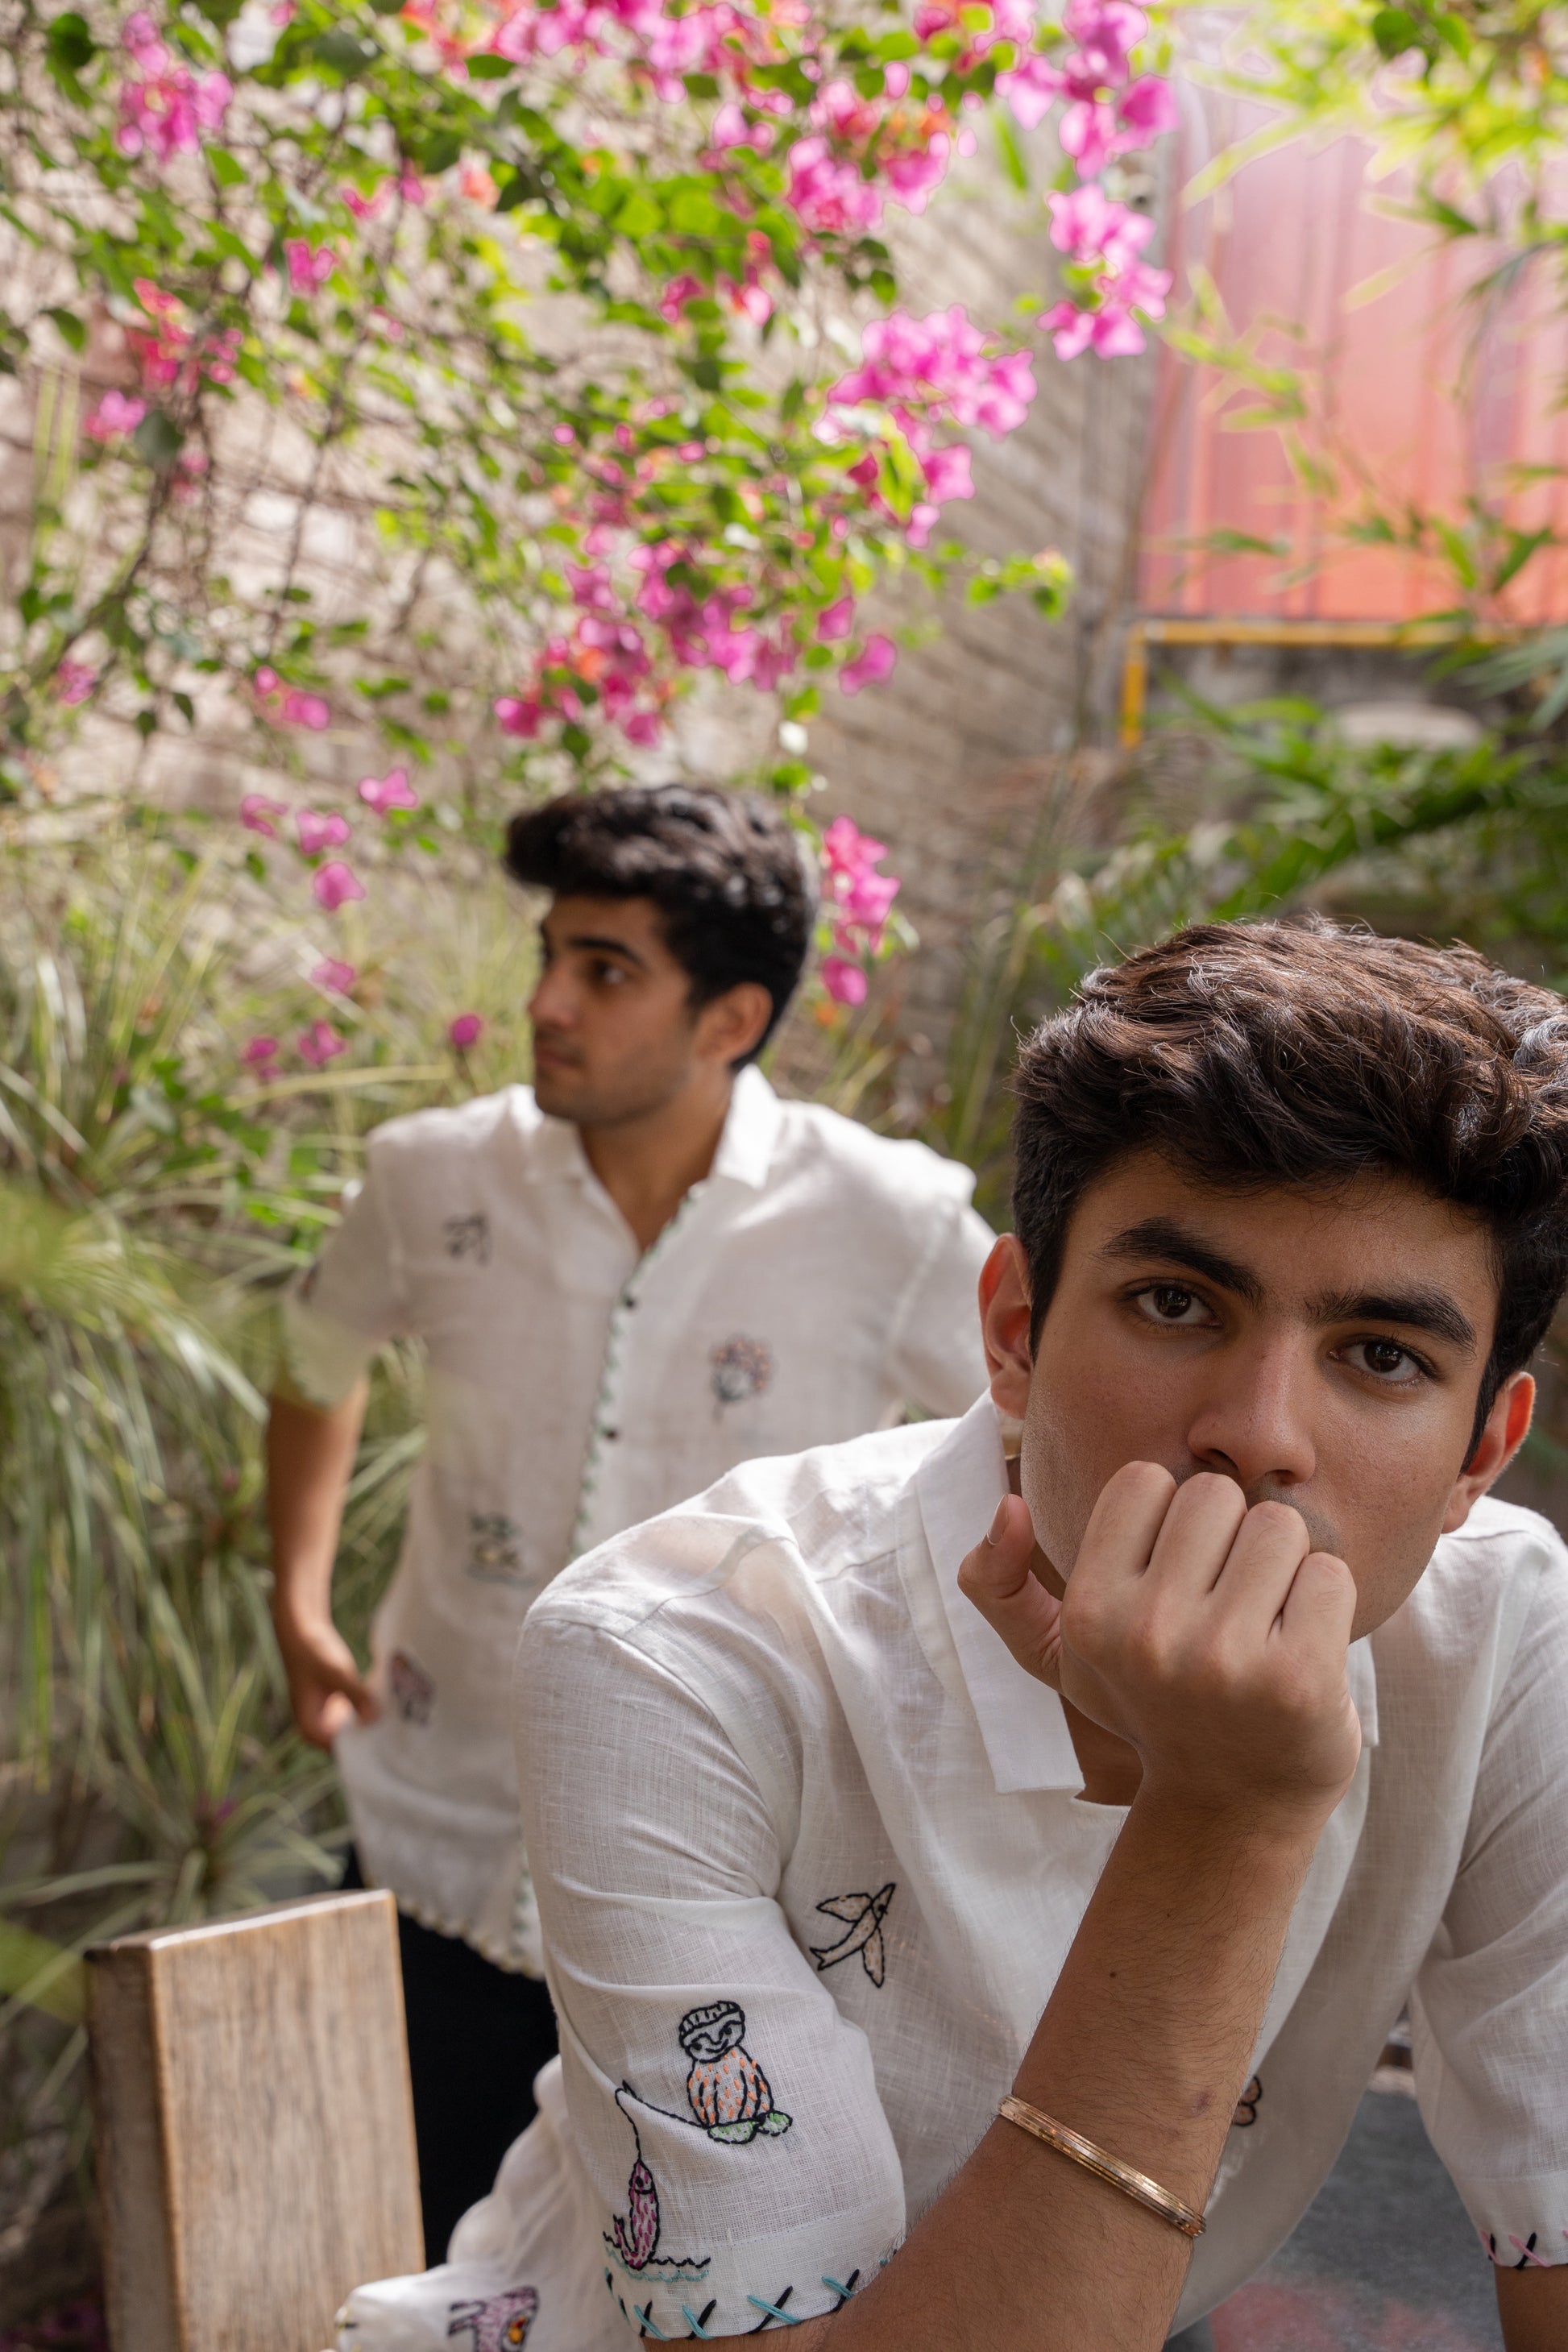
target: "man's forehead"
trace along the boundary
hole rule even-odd
[[[563,894],[553,899],[541,919],[541,928],[554,948],[579,940],[599,945],[620,942],[645,958],[653,950],[664,949],[664,929],[658,908],[651,898]]]

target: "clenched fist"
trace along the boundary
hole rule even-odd
[[[1326,1818],[1352,1779],[1360,1754],[1361,1728],[1347,1686],[1346,1661],[1356,1592],[1345,1562],[1313,1549],[1303,1519],[1289,1506],[1268,1500],[1248,1507],[1240,1486],[1225,1476],[1199,1473],[1179,1486],[1165,1468],[1134,1461],[1112,1475],[1096,1503],[1063,1597],[1058,1601],[1035,1573],[1036,1550],[1027,1507],[1019,1497],[1005,1498],[987,1537],[963,1562],[959,1584],[1023,1666],[1138,1752],[1145,1780],[1194,1806],[1309,1822]]]

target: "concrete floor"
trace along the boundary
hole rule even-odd
[[[1184,2352],[1502,2352],[1491,2270],[1455,2190],[1426,2139],[1413,2096],[1369,2091],[1339,2162],[1296,2232],[1267,2269],[1213,2314],[1205,2326],[1184,2333],[1168,2349]]]

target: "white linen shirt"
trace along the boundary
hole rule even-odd
[[[1032,2034],[1125,1813],[1087,1801],[1059,1699],[1024,1672],[957,1588],[957,1570],[1005,1488],[994,1415],[984,1402],[956,1426],[906,1428],[787,1461],[759,1462],[575,1565],[532,1610],[519,1650],[516,1717],[528,1822],[563,2051],[540,2079],[541,2117],[509,2152],[494,2193],[463,2219],[443,2269],[355,2291],[340,2343],[362,2352],[435,2352],[459,2303],[533,2311],[528,2352],[609,2352],[629,2334],[657,2340],[759,2333],[832,2309],[872,2275],[985,2131]],[[1544,1520],[1488,1501],[1437,1551],[1412,1597],[1349,1661],[1365,1744],[1353,1782],[1325,1829],[1301,1894],[1176,2321],[1184,2327],[1245,2282],[1288,2236],[1332,2164],[1402,2002],[1412,1998],[1416,2084],[1426,2124],[1495,2261],[1568,2260],[1568,1553]],[[984,2301],[987,2281],[952,2249],[967,2293]]]
[[[521,1838],[508,1685],[517,1632],[528,1605],[575,1553],[701,1489],[741,1459],[846,1438],[895,1419],[909,1402],[940,1414],[964,1409],[985,1384],[974,1285],[994,1236],[970,1205],[972,1172],[916,1143],[889,1140],[815,1105],[782,1101],[754,1067],[741,1072],[712,1170],[646,1255],[590,1168],[576,1127],[542,1115],[527,1087],[389,1121],[370,1138],[363,1185],[285,1311],[287,1355],[301,1391],[324,1406],[346,1395],[383,1340],[416,1334],[428,1360],[426,1433],[399,1566],[373,1628],[379,1721],[346,1729],[335,1746],[365,1874],[425,1924],[464,1937],[499,1966],[541,1974],[538,1926]]]

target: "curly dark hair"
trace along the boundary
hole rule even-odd
[[[733,790],[672,784],[563,795],[521,814],[510,824],[503,863],[517,881],[561,895],[650,898],[660,911],[667,945],[690,979],[690,1003],[697,1009],[742,982],[757,982],[769,991],[773,1010],[767,1029],[746,1061],[761,1052],[784,1015],[805,967],[816,915],[816,890],[802,836],[779,804]]]
[[[1479,1391],[1472,1448],[1502,1381],[1531,1360],[1568,1282],[1568,1017],[1557,994],[1509,974],[1463,945],[1443,949],[1309,918],[1197,926],[1086,977],[1072,1005],[1040,1026],[1023,1046],[1016,1075],[1015,1225],[1029,1263],[1035,1339],[1055,1289],[1068,1219],[1088,1186],[1134,1150],[1153,1150],[1225,1191],[1289,1185],[1328,1190],[1371,1171],[1389,1171],[1478,1213],[1489,1227],[1500,1289],[1495,1333]]]

